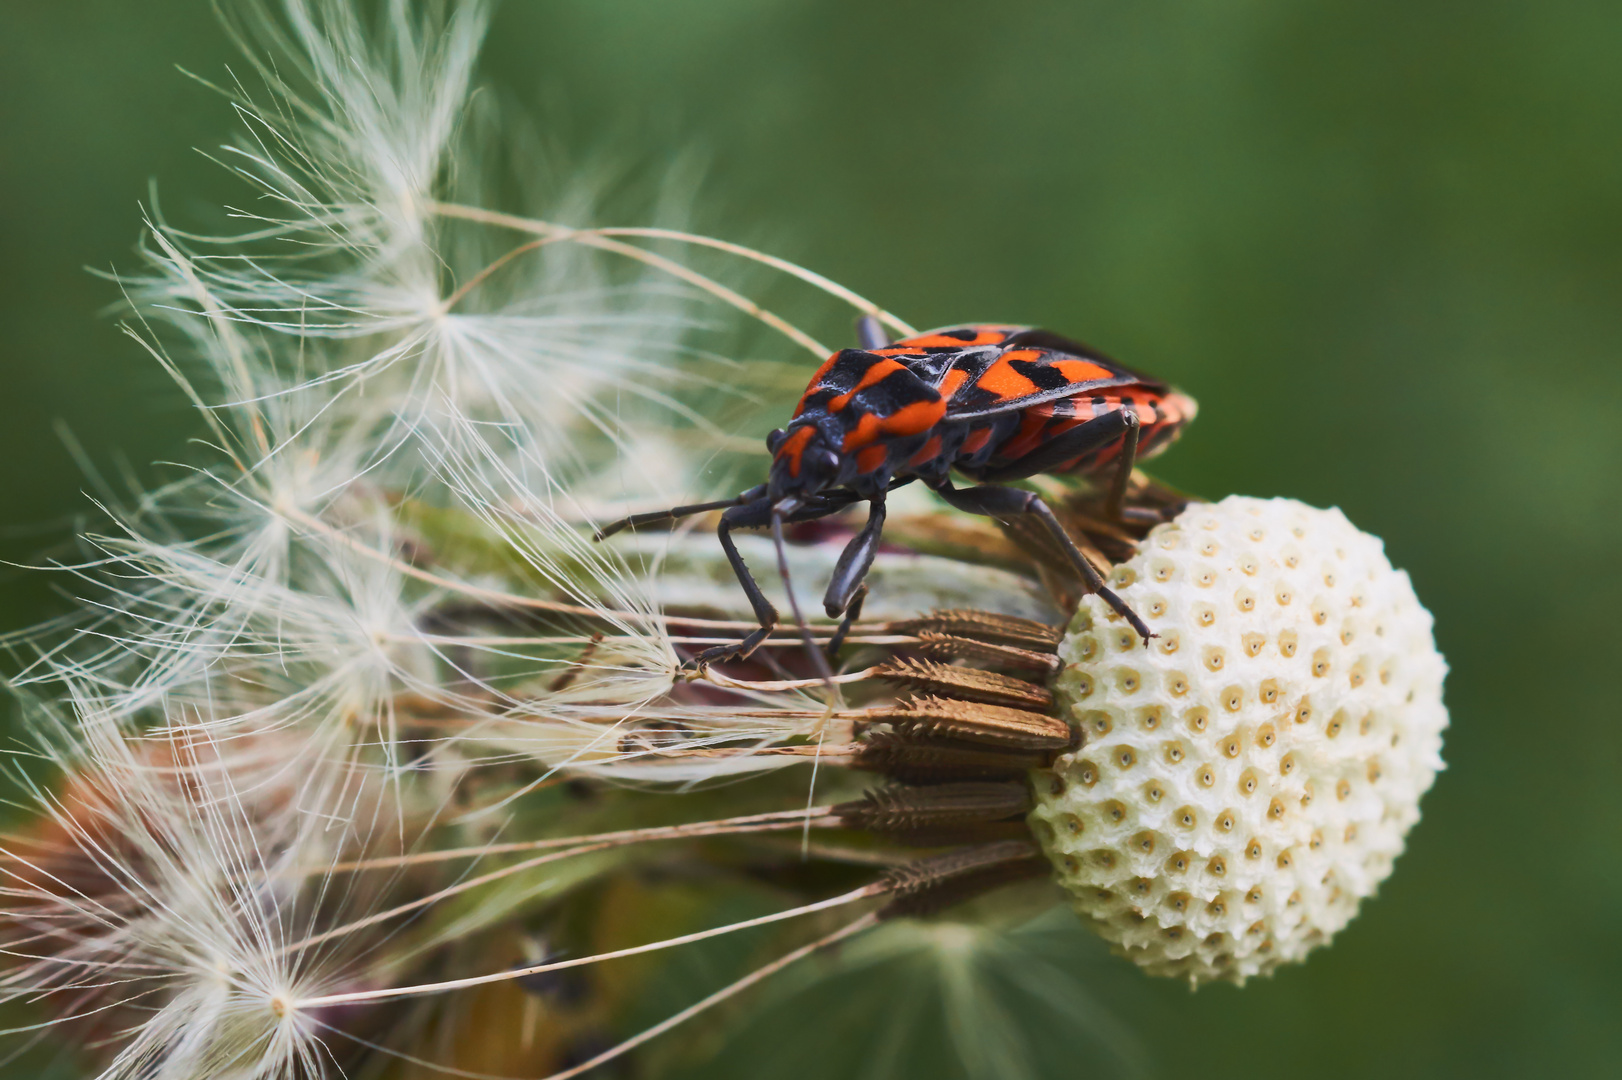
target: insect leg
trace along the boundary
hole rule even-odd
[[[1022,457],[1000,469],[976,471],[977,479],[994,482],[1022,479],[1042,473],[1054,471],[1064,464],[1092,451],[1099,450],[1130,435],[1135,455],[1137,419],[1134,414],[1128,422],[1126,411],[1117,409],[1104,414],[1051,438]],[[1129,464],[1126,471],[1129,478],[1131,469]]]
[[[855,593],[865,578],[873,562],[886,518],[885,494],[881,492],[871,498],[869,516],[865,525],[847,545],[839,557],[824,598],[825,610],[830,618],[837,618],[847,609]]]
[[[830,657],[836,655],[852,624],[859,615],[867,591],[864,581],[875,556],[886,517],[885,495],[882,491],[871,499],[869,517],[864,527],[847,545],[838,560],[824,598],[824,606],[829,618],[844,617],[828,645],[827,652]]]
[[[999,469],[977,471],[977,478],[992,482],[1020,479],[1055,470],[1086,453],[1104,448],[1118,440],[1122,445],[1105,506],[1106,516],[1115,521],[1154,524],[1166,519],[1164,514],[1154,509],[1124,506],[1127,492],[1135,465],[1140,438],[1141,423],[1134,410],[1116,409],[1052,438],[1022,458]]]
[[[724,513],[717,528],[717,536],[727,559],[747,597],[760,627],[736,643],[712,647],[698,654],[692,662],[695,666],[735,659],[744,659],[753,653],[779,623],[779,613],[765,596],[749,570],[730,535],[734,527],[760,527],[771,521],[771,503],[763,497],[752,502],[733,507]]]
[[[1105,506],[1107,515],[1115,521],[1123,521],[1123,509],[1127,491],[1137,455],[1141,426],[1135,411],[1123,408],[1117,411],[1126,424],[1116,470]]]
[[[826,646],[825,653],[830,660],[836,657],[854,622],[860,617],[864,602],[869,590],[865,582],[857,587],[848,604],[841,622]]]
[[[633,529],[648,524],[674,520],[710,511],[740,506],[755,501],[765,494],[765,485],[759,485],[733,498],[704,503],[679,506],[665,510],[648,512],[629,516],[598,528],[592,537],[597,542],[627,528]]]
[[[1044,501],[1033,492],[988,484],[962,490],[954,489],[948,477],[933,487],[950,505],[970,513],[1001,519],[1018,514],[1030,514],[1037,517],[1058,542],[1084,580],[1088,591],[1097,595],[1113,610],[1125,619],[1143,639],[1146,647],[1153,634],[1131,608],[1106,586],[1100,573],[1080,550]]]
[[[883,348],[889,342],[889,338],[878,319],[871,315],[863,315],[857,322],[857,336],[860,347],[865,350],[871,351]]]
[[[784,516],[780,504],[772,507],[771,528],[781,580],[807,655],[828,689],[831,701],[836,691],[833,682],[833,674],[827,657],[816,647],[813,635],[800,607],[794,592],[788,562],[782,526]]]
[[[773,504],[763,496],[748,503],[730,508],[723,515],[717,529],[717,538],[761,625],[739,642],[710,648],[697,655],[692,662],[695,666],[746,658],[753,653],[777,625],[780,619],[778,611],[764,595],[748,568],[731,537],[731,529],[773,526]],[[824,517],[848,506],[851,498],[818,497],[807,505],[779,519],[794,522]]]

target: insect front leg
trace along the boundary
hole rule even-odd
[[[1127,621],[1143,639],[1146,647],[1153,634],[1131,608],[1106,586],[1100,572],[1081,551],[1045,502],[1033,492],[990,484],[959,490],[952,486],[949,478],[945,478],[933,488],[948,504],[966,512],[1003,520],[1017,514],[1029,514],[1037,517],[1057,541],[1084,580],[1088,591],[1097,595],[1113,610]]]
[[[825,611],[830,618],[843,618],[827,647],[829,657],[836,655],[852,624],[859,615],[867,591],[864,580],[870,569],[878,547],[886,517],[885,493],[881,492],[871,499],[869,516],[865,525],[847,545],[839,557],[824,599]]]
[[[717,538],[750,604],[760,627],[737,643],[712,647],[698,654],[691,663],[696,666],[736,659],[745,659],[753,653],[780,622],[779,613],[766,597],[753,577],[731,537],[731,530],[736,527],[760,527],[769,523],[771,518],[771,503],[764,496],[746,504],[735,506],[723,513],[717,529]]]
[[[722,516],[717,529],[717,538],[761,626],[735,644],[712,647],[697,655],[691,663],[696,666],[748,658],[772,632],[781,620],[778,611],[765,596],[746,565],[731,536],[733,528],[757,528],[769,526],[773,521],[773,503],[764,494],[754,501],[728,509]],[[814,520],[837,512],[849,505],[853,498],[834,493],[815,498],[782,519],[787,522]]]
[[[825,647],[825,655],[831,660],[836,657],[855,621],[860,617],[869,588],[864,582],[858,586],[847,606],[841,622]]]

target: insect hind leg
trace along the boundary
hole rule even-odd
[[[1125,464],[1125,474],[1129,478],[1136,452],[1138,423],[1137,415],[1121,410],[1112,410],[1049,439],[1022,457],[1000,468],[976,471],[975,476],[985,481],[996,482],[1023,479],[1042,473],[1055,471],[1065,464],[1091,452],[1101,450],[1118,440],[1131,447],[1131,453]]]
[[[1127,505],[1129,487],[1137,459],[1142,423],[1134,411],[1119,408],[1052,438],[1025,456],[1001,468],[976,471],[977,479],[992,482],[1022,479],[1041,473],[1053,472],[1089,452],[1100,450],[1119,440],[1122,448],[1116,460],[1104,504],[1104,514],[1109,520],[1125,524],[1155,525],[1176,515],[1163,509],[1147,506]]]
[[[1136,613],[1107,586],[1097,568],[1085,556],[1044,501],[1033,492],[991,484],[984,484],[961,490],[954,488],[948,478],[933,486],[934,490],[951,505],[966,512],[999,519],[1019,514],[1032,514],[1048,529],[1082,577],[1088,591],[1097,595],[1114,611],[1127,621],[1142,638],[1146,647],[1154,635]]]

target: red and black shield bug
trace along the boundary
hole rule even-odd
[[[706,650],[695,659],[700,664],[748,657],[779,623],[779,615],[755,582],[729,534],[737,527],[770,527],[779,550],[779,568],[787,583],[782,524],[826,517],[863,500],[871,504],[868,520],[839,557],[823,603],[830,618],[845,618],[829,647],[836,650],[865,596],[864,578],[879,546],[888,491],[919,479],[957,509],[1002,520],[1022,514],[1034,515],[1059,543],[1086,584],[1146,640],[1152,635],[1139,617],[1115,595],[1039,495],[1000,483],[1044,473],[1070,473],[1111,480],[1105,512],[1120,521],[1133,511],[1123,503],[1134,464],[1164,449],[1196,413],[1196,402],[1159,381],[1133,371],[1088,346],[1040,329],[1005,325],[971,325],[938,330],[887,343],[877,320],[864,319],[858,328],[863,346],[834,353],[814,374],[787,427],[771,433],[766,443],[773,456],[768,481],[731,499],[636,515],[600,528],[598,540],[627,528],[724,508],[717,536],[761,626],[739,642]],[[957,489],[949,476],[955,470],[976,484]]]

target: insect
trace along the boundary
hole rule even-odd
[[[1105,512],[1119,522],[1134,513],[1124,502],[1134,463],[1163,450],[1196,413],[1196,402],[1161,382],[1135,372],[1086,345],[1044,330],[1008,325],[965,325],[888,342],[877,320],[865,317],[857,328],[862,347],[838,351],[815,372],[788,425],[767,436],[773,458],[767,482],[729,499],[631,516],[599,529],[597,540],[621,530],[722,508],[718,538],[760,625],[739,642],[708,649],[694,658],[698,665],[748,657],[778,625],[779,614],[756,583],[730,535],[736,528],[769,527],[777,544],[779,568],[787,584],[782,525],[829,516],[863,500],[870,504],[868,519],[840,555],[823,600],[827,615],[844,620],[828,645],[835,652],[866,597],[865,577],[874,559],[885,522],[887,493],[917,479],[959,510],[1000,519],[1032,514],[1052,535],[1091,591],[1124,617],[1148,645],[1151,633],[1139,617],[1111,590],[1041,497],[1003,483],[1043,473],[1069,473],[1110,480]],[[959,489],[951,479],[954,471],[976,483]]]

